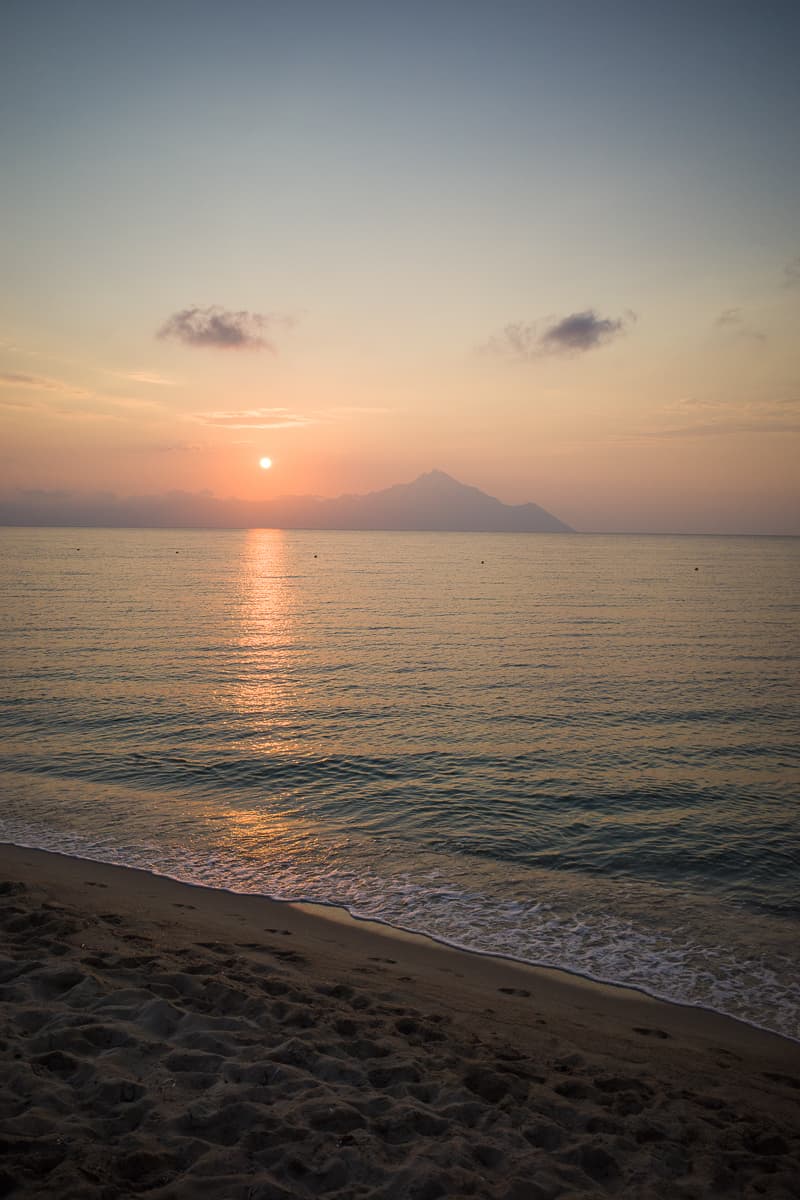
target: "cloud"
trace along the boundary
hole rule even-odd
[[[324,415],[337,417],[341,416],[346,417],[364,415],[387,414],[395,411],[393,408],[384,406],[342,405],[326,410]]]
[[[636,317],[631,311],[623,317],[615,319],[601,317],[594,309],[587,309],[561,318],[541,331],[540,324],[519,322],[507,325],[501,334],[491,339],[485,349],[490,353],[520,361],[532,361],[546,354],[563,354],[574,355],[598,348],[621,334]]]
[[[251,410],[198,412],[194,414],[195,419],[205,424],[234,429],[272,429],[300,427],[316,423],[316,418],[294,413],[284,408],[260,408]]]
[[[202,444],[182,441],[145,441],[138,443],[126,443],[126,449],[127,453],[160,454],[194,454],[202,451],[206,448]]]
[[[557,322],[542,334],[541,344],[547,349],[559,352],[582,352],[593,349],[603,344],[622,332],[626,323],[624,319],[600,318],[594,310],[586,310],[568,316]]]
[[[110,396],[76,387],[64,381],[47,377],[14,372],[0,373],[0,388],[18,389],[23,388],[39,394],[29,400],[9,399],[0,399],[0,406],[4,408],[23,408],[32,413],[43,412],[68,420],[100,419],[105,420],[125,420],[139,417],[142,413],[152,416],[164,411],[161,405],[154,401],[135,397]]]
[[[158,386],[180,386],[179,381],[164,376],[156,372],[140,371],[123,372],[119,371],[108,371],[108,374],[114,375],[117,378],[131,380],[135,382]]]
[[[51,391],[67,397],[79,399],[89,399],[92,394],[88,391],[70,384],[64,381],[48,377],[12,372],[0,373],[0,386],[7,387],[22,387],[37,390]]]
[[[211,306],[206,308],[193,307],[182,310],[170,316],[157,332],[159,339],[172,339],[194,347],[209,347],[228,350],[256,350],[267,349],[273,351],[274,347],[264,334],[273,326],[290,326],[294,323],[290,317],[252,313],[245,310],[234,312],[226,310],[218,306]]]
[[[707,398],[685,397],[663,410],[663,414],[673,421],[690,422],[671,424],[664,428],[638,431],[638,437],[675,439],[747,434],[800,434],[800,397],[791,394],[781,397],[765,397],[733,402]]]
[[[710,423],[648,432],[645,436],[659,438],[684,438],[741,434],[800,434],[800,420],[737,420],[733,419]]]
[[[538,356],[539,335],[535,325],[519,323],[513,323],[506,326],[501,334],[491,339],[486,348],[490,353],[519,360],[531,360]]]
[[[785,266],[784,273],[783,283],[785,287],[800,287],[800,255],[798,255]]]
[[[720,327],[742,324],[741,308],[731,308],[722,311],[715,321],[715,325]]]
[[[283,407],[260,408],[246,410],[198,412],[193,414],[194,419],[204,424],[233,429],[272,429],[304,427],[309,425],[351,419],[355,417],[370,415],[385,414],[396,411],[392,408],[376,406],[345,405],[323,410],[313,411],[307,414],[295,413]]]
[[[736,307],[723,310],[714,321],[715,328],[728,335],[728,340],[747,340],[765,342],[767,337],[763,332],[748,324],[746,319],[742,312],[741,308]]]

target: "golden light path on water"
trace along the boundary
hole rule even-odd
[[[792,734],[796,698],[798,551],[791,539],[590,538],[245,531],[102,531],[9,530],[0,532],[8,573],[0,591],[0,651],[9,669],[7,698],[0,697],[1,834],[10,840],[148,869],[206,885],[341,905],[353,912],[474,948],[558,966],[716,1008],[787,1032],[800,1029],[797,951],[797,746]]]

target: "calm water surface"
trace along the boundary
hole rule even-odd
[[[800,1037],[800,539],[530,535],[1,529],[0,534],[0,839],[160,871],[184,880],[281,897],[323,901],[457,943],[637,986],[657,995],[709,1006]]]

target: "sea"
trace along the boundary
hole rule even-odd
[[[476,951],[541,964],[714,1010],[799,1039],[800,1012],[800,538],[4,528],[0,530],[0,840],[138,868],[215,888],[325,904]]]

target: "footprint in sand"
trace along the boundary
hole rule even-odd
[[[800,1089],[800,1079],[789,1075],[777,1072],[765,1072],[764,1077],[772,1081],[787,1085],[796,1089]]]
[[[291,950],[280,950],[274,949],[269,952],[280,960],[300,964],[308,962],[303,955]]]
[[[504,994],[525,997],[530,997],[531,993],[527,989],[523,989],[508,987],[501,987],[497,990]]]
[[[644,1036],[650,1036],[662,1039],[669,1039],[671,1035],[660,1029],[644,1027],[634,1027],[632,1031]]]
[[[84,881],[86,886],[102,888],[107,888],[107,885],[105,883],[94,881]]]

